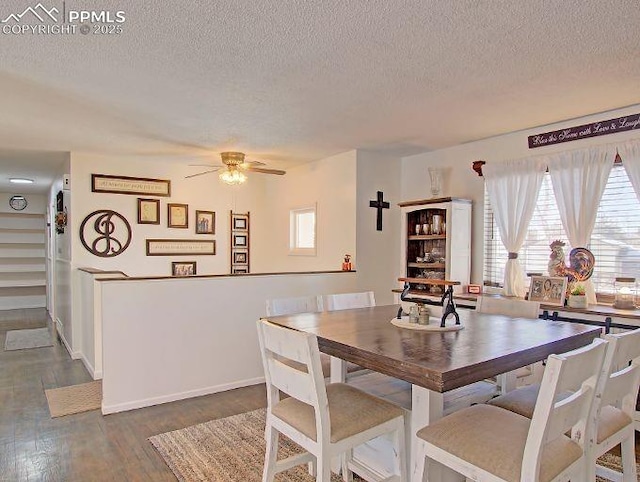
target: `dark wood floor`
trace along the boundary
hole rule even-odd
[[[147,440],[149,436],[267,406],[264,386],[260,385],[158,406],[105,416],[99,410],[54,419],[50,418],[44,390],[86,382],[92,380],[80,360],[71,360],[66,350],[57,339],[53,347],[14,351],[3,351],[7,330],[48,327],[54,331],[43,310],[15,310],[8,312],[0,312],[0,481],[12,482],[25,481],[176,481],[174,476]]]

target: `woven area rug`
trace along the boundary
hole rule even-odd
[[[92,410],[100,409],[102,400],[102,382],[100,380],[91,382],[64,387],[45,390],[45,394],[47,399],[51,416],[53,418],[79,413]]]
[[[265,408],[217,420],[150,437],[149,441],[158,451],[179,481],[186,482],[206,481],[217,482],[261,482],[264,459],[266,448],[264,437],[265,419]],[[299,466],[276,475],[276,482],[311,482],[316,479],[309,475],[306,466]],[[279,460],[303,451],[299,446],[285,437],[280,437]],[[331,482],[341,482],[339,476],[333,474]]]
[[[260,482],[262,477],[263,464],[266,447],[264,437],[265,409],[253,411],[150,437],[149,440],[180,482]],[[300,466],[275,476],[277,482],[311,482],[316,480],[308,474],[306,467]],[[281,459],[302,451],[300,447],[285,437],[281,437],[278,458]],[[610,454],[606,454],[598,460],[603,465],[615,470],[622,470],[620,457]],[[331,482],[340,482],[340,478],[333,473]],[[362,481],[358,477],[354,477],[354,481]],[[607,481],[597,477],[598,482]]]
[[[6,333],[6,336],[4,350],[7,351],[27,349],[43,347],[53,346],[53,340],[48,328],[39,328],[37,329],[11,330]]]

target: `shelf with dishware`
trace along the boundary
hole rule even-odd
[[[453,279],[460,280],[462,284],[468,284],[470,277],[471,231],[471,200],[456,198],[440,198],[436,199],[412,201],[399,203],[402,213],[402,273],[406,278],[415,279],[442,280]],[[427,294],[440,295],[444,292],[443,286],[432,282],[423,283],[411,282],[411,291]],[[456,286],[456,291],[460,292],[460,287]]]

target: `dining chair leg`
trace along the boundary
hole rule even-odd
[[[353,458],[353,451],[354,450],[350,449],[346,451],[341,455],[341,466],[342,478],[344,482],[353,482],[353,472],[349,469],[349,465]]]
[[[330,482],[331,476],[331,457],[327,455],[329,452],[329,450],[322,450],[317,458],[317,467],[316,482]]]
[[[637,473],[635,455],[635,432],[632,432],[631,436],[626,438],[621,444],[621,450],[623,474],[622,482],[637,482]]]
[[[395,438],[397,453],[397,463],[399,470],[400,482],[408,482],[407,472],[406,455],[407,454],[406,447],[406,440],[404,422],[403,420],[402,422],[398,424],[398,428],[395,433]]]
[[[275,475],[279,438],[279,432],[271,426],[268,425],[265,432],[266,446],[266,451],[262,482],[273,482]]]

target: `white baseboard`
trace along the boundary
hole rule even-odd
[[[97,380],[102,379],[102,371],[96,371],[87,358],[81,352],[80,357],[80,358],[85,367],[89,373],[92,377],[93,380]]]
[[[104,398],[102,405],[102,412],[104,415],[156,405],[200,396],[207,395],[258,384],[266,382],[264,377],[250,379],[194,390],[151,398],[122,403],[108,405],[104,403]],[[103,383],[103,393],[105,388]]]

